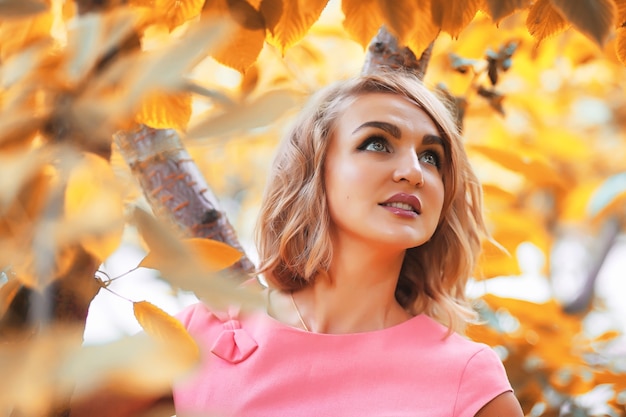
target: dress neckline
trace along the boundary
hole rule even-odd
[[[308,331],[301,328],[292,326],[285,323],[272,316],[266,311],[261,310],[257,313],[264,321],[277,330],[306,335],[310,335],[310,337],[326,337],[330,338],[365,337],[372,335],[381,335],[387,333],[392,333],[398,331],[403,331],[406,327],[410,327],[415,324],[429,319],[429,317],[424,314],[419,314],[408,319],[402,322],[382,329],[360,332],[338,333],[323,333]]]

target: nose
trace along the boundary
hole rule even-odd
[[[394,171],[393,178],[396,182],[406,181],[410,184],[416,186],[422,186],[424,183],[424,173],[417,154],[415,152],[411,152],[396,160],[397,164]]]

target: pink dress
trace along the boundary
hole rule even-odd
[[[447,328],[425,315],[419,315],[401,324],[378,331],[348,334],[324,334],[312,333],[290,327],[261,312],[244,316],[233,312],[224,315],[211,313],[202,303],[186,308],[178,317],[198,342],[203,356],[201,365],[194,373],[174,387],[174,399],[178,417],[198,416],[259,417],[317,417],[326,416],[349,417],[377,416],[394,417],[472,417],[490,400],[511,388],[501,361],[490,347],[466,339],[455,333],[446,338]]]

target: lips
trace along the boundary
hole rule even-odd
[[[378,204],[385,207],[389,207],[401,210],[407,211],[411,211],[417,214],[421,214],[421,203],[419,199],[415,196],[411,194],[403,193],[398,193],[391,197],[387,200]]]

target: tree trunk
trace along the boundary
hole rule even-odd
[[[236,235],[224,212],[220,210],[218,200],[211,191],[200,171],[184,147],[177,132],[172,129],[154,129],[141,125],[135,132],[121,132],[115,135],[115,140],[131,170],[140,183],[141,187],[157,218],[175,225],[185,236],[207,238],[223,242],[243,252]],[[238,263],[231,267],[246,272],[251,272],[255,269],[251,261],[244,255]],[[240,277],[246,274],[235,274]]]
[[[434,40],[423,52],[418,60],[412,50],[406,46],[399,44],[397,38],[393,35],[383,26],[372,40],[369,45],[362,70],[362,74],[371,74],[385,69],[390,70],[399,70],[411,72],[421,79],[423,79],[431,57]]]

